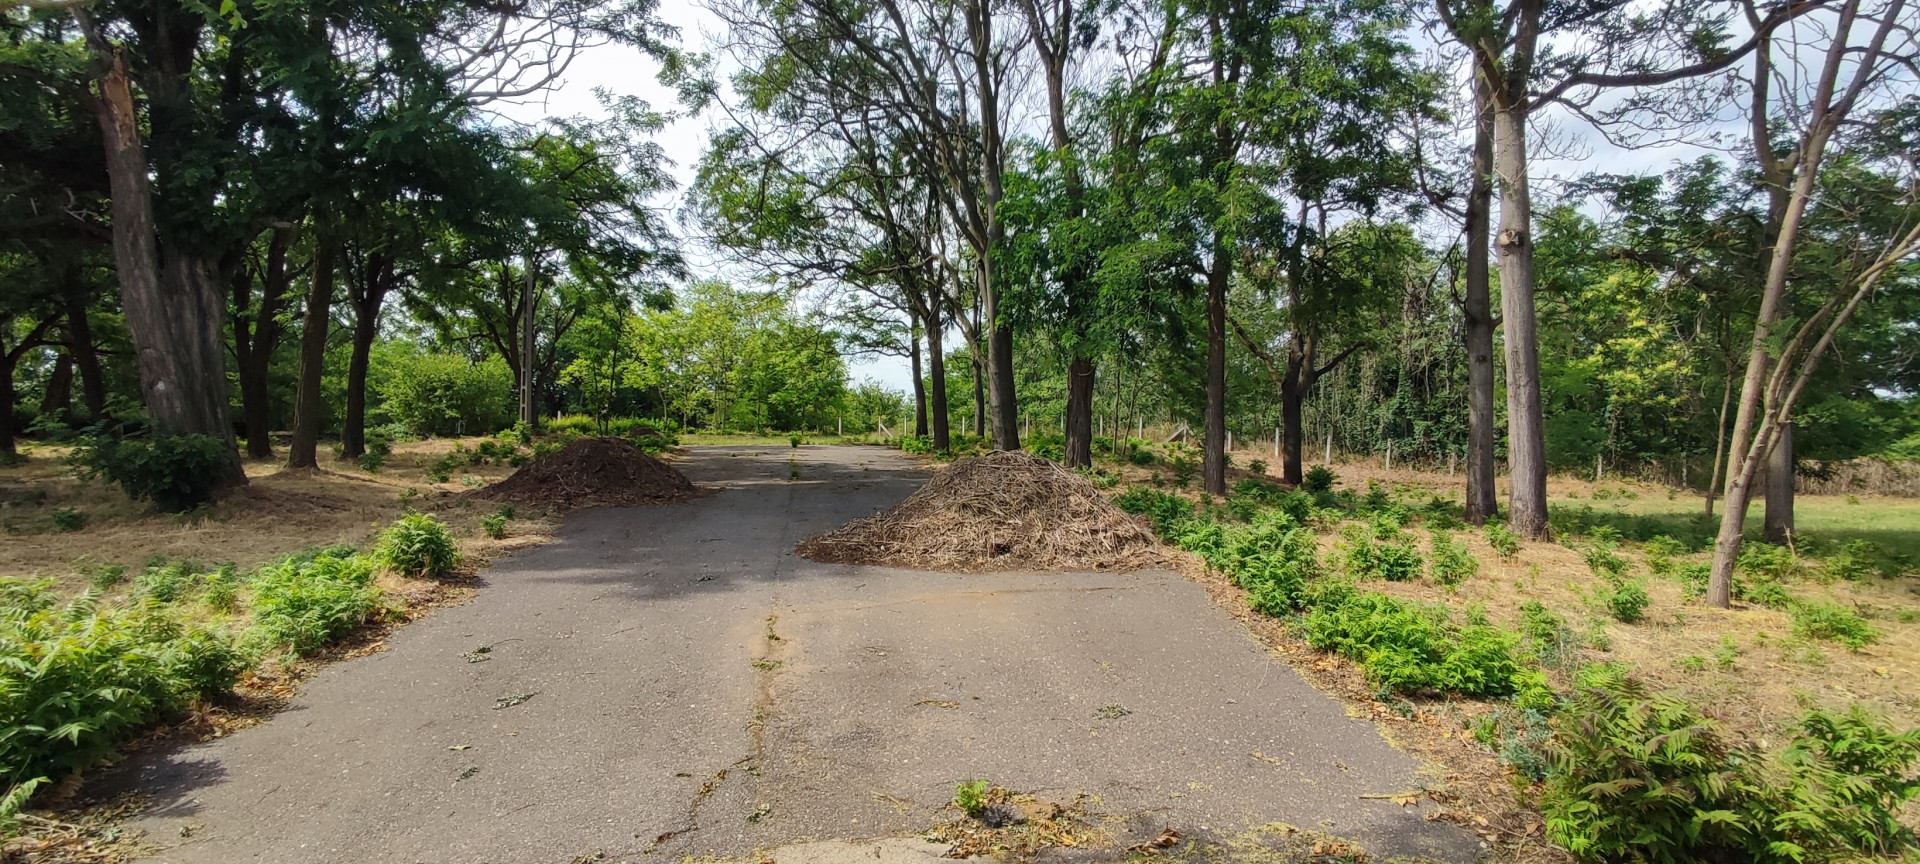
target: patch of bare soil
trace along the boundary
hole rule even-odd
[[[651,456],[626,440],[610,436],[576,439],[557,452],[533,461],[502,481],[465,494],[470,497],[561,510],[591,507],[628,507],[672,503],[696,496],[700,491],[679,470]]]
[[[803,541],[796,550],[805,558],[828,563],[884,565],[963,572],[1039,569],[1135,570],[1168,564],[1149,525],[1112,505],[1088,480],[1050,461],[1020,452],[1000,452],[954,463],[897,506]]]

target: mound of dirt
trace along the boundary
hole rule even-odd
[[[698,490],[679,470],[651,456],[624,439],[612,437],[591,437],[577,439],[558,451],[535,460],[503,480],[467,494],[472,497],[527,506],[564,510],[591,507],[627,507],[677,502],[698,495]]]
[[[825,563],[870,564],[965,572],[1034,569],[1080,569],[1129,570],[1168,565],[1149,524],[1112,506],[1087,479],[1045,459],[1019,452],[1001,452],[955,463],[897,506],[803,541],[796,550],[804,557]]]

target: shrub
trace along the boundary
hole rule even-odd
[[[1783,583],[1805,575],[1806,567],[1789,548],[1765,543],[1750,542],[1744,544],[1736,565],[1739,572],[1755,579]]]
[[[1863,581],[1877,574],[1891,576],[1898,573],[1888,573],[1885,558],[1878,546],[1867,540],[1852,540],[1842,544],[1822,562],[1822,569],[1829,577],[1855,581]]]
[[[1419,553],[1410,543],[1398,539],[1398,531],[1388,521],[1349,532],[1345,561],[1346,572],[1357,579],[1382,579],[1388,581],[1406,581],[1419,577],[1422,567],[1422,559]]]
[[[1324,465],[1319,465],[1307,470],[1303,475],[1301,488],[1310,494],[1316,494],[1330,492],[1337,479],[1336,475]]]
[[[1169,460],[1175,479],[1176,485],[1183,488],[1189,485],[1195,477],[1199,467],[1198,461],[1191,455],[1185,452],[1176,452],[1171,455]]]
[[[409,512],[393,522],[380,536],[375,554],[380,563],[400,574],[417,578],[439,578],[451,572],[459,565],[461,557],[455,540],[444,524],[429,514]]]
[[[352,551],[351,547],[335,547],[294,555],[259,569],[251,579],[255,626],[249,633],[249,640],[304,656],[312,654],[336,637],[365,622],[378,605],[380,590],[372,584],[375,562]]]
[[[240,581],[235,567],[232,563],[221,564],[216,571],[205,578],[203,598],[210,608],[222,613],[231,613],[237,604]]]
[[[1630,569],[1631,563],[1616,553],[1617,546],[1610,540],[1601,539],[1591,543],[1581,550],[1581,556],[1594,574],[1612,580],[1621,578]]]
[[[974,779],[957,784],[953,804],[970,816],[984,812],[989,805],[990,781],[983,779]]]
[[[933,452],[931,437],[918,435],[904,435],[899,438],[899,447],[903,452],[911,454],[929,454]]]
[[[51,514],[51,521],[56,530],[64,532],[75,532],[80,530],[85,526],[88,517],[86,513],[70,507],[55,508]]]
[[[11,602],[0,613],[0,779],[18,784],[39,777],[60,778],[97,760],[127,731],[184,707],[190,699],[229,689],[243,662],[223,632],[185,624],[145,607],[105,607],[93,591],[57,608],[48,583],[11,583],[5,592]]]
[[[1155,454],[1143,445],[1129,450],[1127,459],[1130,463],[1137,466],[1149,466],[1155,462]]]
[[[1649,694],[1639,681],[1610,669],[1588,677],[1557,725],[1558,733],[1547,748],[1553,768],[1542,797],[1549,837],[1583,860],[1802,862],[1844,860],[1892,851],[1906,836],[1896,814],[1920,789],[1911,772],[1920,755],[1920,730],[1894,734],[1857,706],[1843,714],[1811,709],[1798,719],[1792,741],[1772,757],[1727,741],[1722,725],[1675,693]]]
[[[410,353],[412,346],[397,344],[393,347],[383,346],[375,356],[373,374],[369,376],[380,396],[380,412],[418,437],[489,433],[511,414],[510,405],[514,390],[512,374],[502,359],[494,356],[478,364],[454,354]]]
[[[1641,582],[1616,579],[1600,591],[1597,598],[1611,618],[1622,623],[1632,624],[1643,620],[1645,610],[1651,599]]]
[[[1666,575],[1672,568],[1671,558],[1688,550],[1679,541],[1668,535],[1657,535],[1646,541],[1642,547],[1643,557],[1649,572],[1658,575]]]
[[[1141,487],[1134,487],[1114,497],[1113,503],[1122,510],[1131,514],[1147,516],[1153,524],[1157,533],[1164,539],[1173,540],[1181,524],[1193,518],[1193,506],[1191,502],[1176,495],[1158,490]]]
[[[1804,638],[1837,642],[1856,652],[1865,646],[1877,642],[1881,634],[1877,629],[1853,611],[1837,604],[1823,601],[1807,601],[1793,604],[1790,611],[1795,634]]]
[[[1489,521],[1486,525],[1484,531],[1485,539],[1494,550],[1503,558],[1512,558],[1517,554],[1520,548],[1520,541],[1517,535],[1504,524]]]
[[[1249,462],[1249,470],[1253,473],[1263,475],[1267,474],[1268,463],[1264,460],[1256,459]]]
[[[498,514],[489,514],[481,516],[480,521],[483,532],[487,537],[494,539],[503,539],[506,535],[507,518]]]
[[[1370,682],[1391,692],[1438,688],[1471,696],[1496,696],[1512,694],[1525,679],[1525,667],[1516,657],[1517,638],[1484,624],[1452,629],[1442,608],[1417,605],[1381,594],[1348,593],[1322,599],[1302,620],[1307,639],[1316,649],[1334,651],[1359,661]]]
[[[110,437],[90,437],[81,439],[68,459],[83,478],[109,480],[134,500],[150,500],[162,512],[183,512],[211,501],[229,454],[224,441],[211,435],[156,435],[151,440],[118,439]]]
[[[1455,586],[1472,577],[1478,571],[1479,561],[1471,555],[1464,544],[1439,531],[1432,533],[1431,553],[1428,566],[1430,575],[1437,584],[1449,587]]]
[[[94,590],[103,592],[125,580],[126,566],[115,564],[99,564],[84,558],[75,564],[82,574],[86,576],[88,583]]]
[[[1547,608],[1537,600],[1530,599],[1521,605],[1521,632],[1531,647],[1534,654],[1543,664],[1564,668],[1574,657],[1573,649],[1577,646],[1577,640],[1562,617]]]
[[[193,590],[202,571],[197,563],[183,559],[175,561],[150,564],[140,576],[136,577],[135,583],[145,594],[162,603],[172,603]]]

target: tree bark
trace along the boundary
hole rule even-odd
[[[75,277],[68,285],[63,297],[67,348],[81,383],[82,400],[86,410],[88,423],[96,423],[105,418],[106,392],[103,374],[90,323],[90,314],[86,289]]]
[[[284,333],[278,317],[287,297],[290,280],[286,256],[292,239],[292,229],[275,228],[269,242],[266,262],[261,274],[260,298],[257,305],[250,304],[252,285],[243,270],[236,275],[233,288],[235,294],[234,339],[248,457],[270,460],[273,454],[271,437],[272,419],[269,379],[273,356]]]
[[[917,314],[909,310],[910,360],[914,406],[915,436],[925,437],[930,434],[926,386],[923,376],[922,357],[918,318]]]
[[[1065,422],[1065,466],[1070,467],[1090,467],[1092,463],[1092,412],[1096,370],[1092,360],[1076,352],[1068,366],[1068,389]]]
[[[74,369],[72,359],[67,353],[62,352],[56,359],[54,368],[46,383],[38,413],[43,417],[54,417],[65,423],[71,424],[73,418],[71,409],[72,395],[72,385]]]
[[[976,352],[971,359],[973,390],[973,414],[972,423],[975,435],[986,437],[985,425],[986,410],[983,380],[982,357]]]
[[[0,371],[0,460],[11,463],[18,457],[15,422],[15,408],[17,397],[15,386],[15,368],[16,358],[9,355]]]
[[[940,312],[941,304],[935,292],[929,291],[930,300],[926,325],[927,351],[929,369],[933,447],[936,452],[948,452],[951,448],[950,418],[946,377],[946,368]]]
[[[1709,482],[1705,496],[1705,514],[1707,519],[1712,520],[1714,513],[1714,504],[1721,482],[1723,467],[1725,463],[1727,433],[1727,416],[1731,404],[1733,379],[1732,372],[1732,361],[1729,357],[1723,388],[1723,399],[1716,420],[1716,448]]]
[[[536,354],[536,274],[534,259],[530,255],[526,257],[519,307],[521,326],[520,339],[519,420],[529,434],[536,431],[539,417],[536,405],[535,370],[537,365]]]
[[[1764,536],[1768,542],[1781,545],[1790,543],[1794,530],[1794,478],[1795,460],[1792,437],[1792,423],[1782,424],[1768,461],[1764,521]]]
[[[1545,540],[1549,535],[1546,502],[1546,465],[1534,295],[1533,244],[1530,232],[1531,211],[1526,148],[1526,112],[1524,97],[1498,108],[1495,113],[1495,162],[1501,189],[1501,209],[1498,239],[1508,399],[1509,524],[1515,532],[1528,539]]]
[[[1489,259],[1494,139],[1492,104],[1487,82],[1475,71],[1475,99],[1476,121],[1471,180],[1465,214],[1466,236],[1463,312],[1468,370],[1468,437],[1465,463],[1466,481],[1465,520],[1479,526],[1498,514],[1495,462],[1495,377],[1492,357],[1494,323],[1491,309]]]
[[[292,439],[289,447],[288,468],[318,468],[317,448],[324,407],[321,391],[326,345],[331,322],[331,307],[335,274],[335,249],[330,239],[320,238],[317,245],[303,322]]]
[[[385,299],[394,284],[394,267],[391,259],[380,253],[372,253],[364,272],[349,287],[355,318],[346,388],[346,413],[343,419],[342,450],[344,458],[356,459],[365,454],[366,394],[371,348],[378,334],[379,320]]]
[[[1206,494],[1222,496],[1226,495],[1225,450],[1225,401],[1226,295],[1232,272],[1232,259],[1225,240],[1216,237],[1213,244],[1206,294],[1207,339],[1206,398],[1203,444],[1203,483]]]
[[[180,254],[161,261],[148,178],[150,169],[131,92],[126,59],[105,37],[82,6],[72,10],[95,66],[96,115],[103,137],[112,206],[111,221],[116,272],[120,283],[123,315],[134,344],[145,406],[154,429],[164,434],[206,434],[224,441],[224,457],[217,469],[216,490],[247,483],[229,421],[223,332],[224,304],[203,263]]]
[[[1311,375],[1312,356],[1311,347],[1302,345],[1302,334],[1295,333],[1290,345],[1285,373],[1281,382],[1282,422],[1282,482],[1293,487],[1299,487],[1304,482],[1303,461],[1303,413],[1304,393],[1310,383],[1302,379]]]

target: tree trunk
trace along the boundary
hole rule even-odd
[[[287,468],[317,468],[317,446],[324,408],[321,392],[326,343],[331,322],[330,312],[335,276],[334,248],[330,240],[320,239],[313,264],[309,294],[303,321],[292,438],[289,449]]]
[[[15,357],[7,356],[0,372],[0,460],[11,462],[18,457],[16,439],[15,416],[14,412],[17,396],[15,389]]]
[[[926,387],[923,375],[920,335],[917,314],[910,312],[909,340],[910,344],[910,361],[915,417],[914,435],[924,437],[930,435]]]
[[[261,276],[260,298],[249,316],[240,314],[253,290],[243,274],[235,280],[236,303],[233,327],[244,423],[247,435],[247,456],[269,460],[273,456],[271,436],[272,418],[269,379],[273,356],[283,334],[278,314],[287,297],[290,279],[287,264],[287,253],[292,241],[292,229],[276,228],[269,242],[266,264]]]
[[[1732,395],[1732,364],[1729,358],[1723,389],[1723,399],[1716,420],[1716,447],[1710,479],[1705,496],[1705,515],[1710,521],[1713,517],[1715,497],[1721,484],[1722,472],[1725,461],[1726,440],[1728,432],[1726,423]]]
[[[931,407],[931,425],[933,449],[937,452],[948,452],[951,448],[950,414],[946,386],[946,368],[939,300],[935,299],[930,303],[926,329]]]
[[[342,448],[344,458],[356,459],[365,454],[366,391],[371,348],[378,334],[379,320],[385,299],[393,284],[393,264],[383,255],[375,254],[360,280],[362,284],[354,292],[355,321],[346,387],[346,414],[343,421]]]
[[[73,418],[71,410],[73,374],[74,370],[71,357],[63,351],[56,359],[54,368],[45,385],[43,396],[38,412],[40,416],[58,418],[61,422],[70,424]]]
[[[1490,219],[1493,167],[1493,113],[1486,81],[1475,73],[1476,123],[1471,182],[1466,208],[1465,278],[1463,312],[1468,370],[1468,425],[1465,520],[1477,526],[1498,514],[1495,462],[1495,377],[1492,357],[1494,324],[1491,307],[1489,268]]]
[[[527,255],[519,306],[521,321],[520,345],[519,420],[528,434],[536,431],[539,418],[535,403],[536,335],[536,275],[533,257]]]
[[[80,379],[82,396],[89,423],[96,423],[104,419],[106,399],[104,378],[90,323],[90,314],[84,288],[76,284],[70,286],[63,299],[66,328],[68,339],[66,345]]]
[[[1303,426],[1304,378],[1311,373],[1311,355],[1299,347],[1303,337],[1296,331],[1289,349],[1286,369],[1281,382],[1282,422],[1282,482],[1293,487],[1299,487],[1304,482],[1303,463],[1304,430]]]
[[[1071,468],[1092,466],[1092,413],[1096,370],[1092,360],[1076,352],[1068,367],[1068,393],[1065,419],[1065,465]]]
[[[1785,545],[1789,543],[1794,532],[1794,472],[1796,460],[1793,450],[1792,423],[1782,424],[1767,465],[1767,481],[1764,516],[1764,535],[1768,543]]]
[[[1524,99],[1519,104],[1501,107],[1495,114],[1495,157],[1501,192],[1501,218],[1497,241],[1502,292],[1508,403],[1508,458],[1510,478],[1509,524],[1518,535],[1538,541],[1549,537],[1546,502],[1546,466],[1534,296],[1533,249],[1525,129],[1527,120]]]
[[[1225,241],[1217,238],[1213,244],[1206,299],[1207,333],[1206,401],[1203,444],[1203,483],[1206,494],[1224,496],[1226,492],[1225,451],[1225,402],[1226,296],[1231,277],[1232,261]]]
[[[1011,328],[999,320],[996,294],[991,283],[992,266],[987,262],[977,262],[983,302],[983,326],[988,327],[987,358],[988,398],[990,402],[993,443],[996,450],[1015,451],[1021,448],[1013,360],[1013,336]]]
[[[96,114],[103,136],[112,204],[111,222],[116,272],[120,283],[123,316],[135,346],[143,398],[153,428],[165,434],[202,434],[218,437],[227,446],[214,484],[218,490],[247,483],[229,421],[223,332],[224,304],[200,261],[176,254],[162,267],[148,180],[150,170],[131,93],[125,56],[101,34],[83,7],[72,10],[95,64]]]
[[[981,355],[976,350],[971,359],[973,391],[973,413],[972,424],[975,435],[986,437],[985,425],[986,411],[983,378],[983,363]]]

